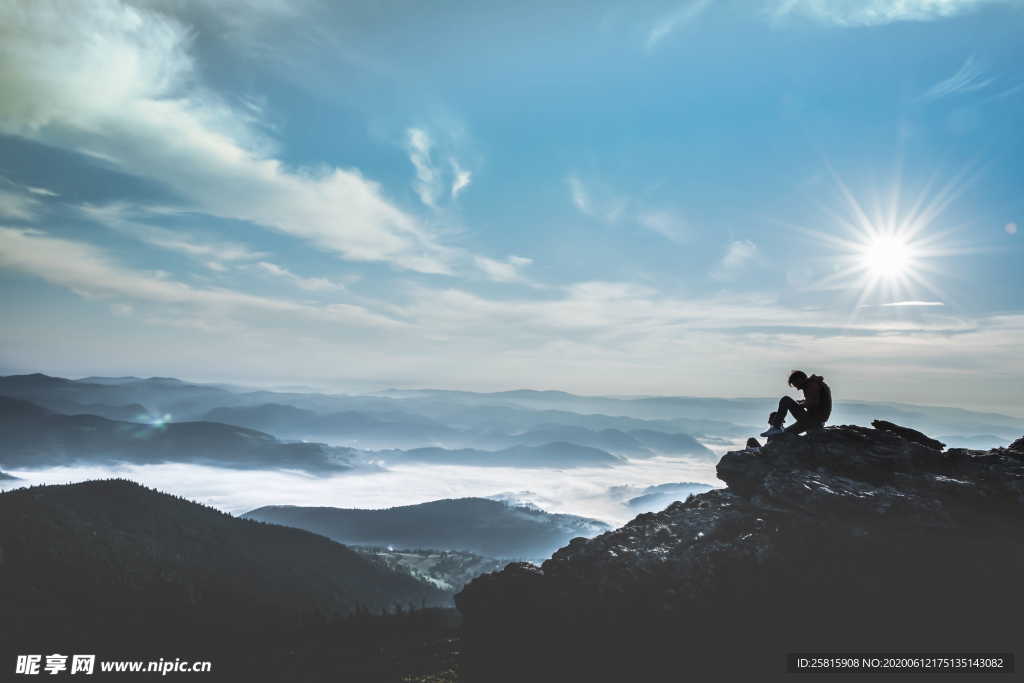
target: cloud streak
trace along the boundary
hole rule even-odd
[[[302,289],[313,292],[336,291],[344,288],[339,284],[331,281],[325,278],[309,278],[300,276],[278,265],[268,262],[258,262],[256,265],[260,270],[276,277],[282,278],[291,282]]]
[[[222,262],[253,261],[265,258],[267,254],[237,243],[227,242],[214,242],[187,231],[174,230],[149,224],[140,220],[152,215],[185,213],[174,209],[136,206],[121,202],[115,202],[104,205],[85,205],[79,208],[85,216],[99,224],[133,238],[161,249],[178,252],[199,260],[216,270],[220,269]]]
[[[647,50],[652,51],[666,38],[672,34],[681,30],[698,18],[710,5],[710,0],[693,0],[681,5],[675,10],[659,19],[649,30],[645,44]]]
[[[6,66],[0,73],[5,96],[0,102],[0,132],[76,150],[100,158],[125,171],[161,182],[187,199],[195,209],[223,218],[242,220],[307,241],[321,249],[354,261],[383,261],[403,269],[431,273],[450,273],[459,252],[444,246],[416,218],[387,200],[378,185],[355,170],[338,168],[290,169],[273,156],[274,143],[250,127],[251,112],[239,113],[203,86],[191,55],[192,35],[188,27],[162,13],[109,0],[92,3],[65,3],[41,0],[27,4],[7,5],[0,23],[0,58]]]
[[[168,305],[188,305],[216,311],[243,311],[294,315],[314,321],[343,323],[347,325],[394,328],[403,326],[400,321],[371,312],[360,306],[346,303],[314,306],[279,298],[257,296],[229,289],[196,287],[170,278],[164,273],[139,271],[119,265],[94,246],[85,243],[54,237],[40,230],[0,227],[0,267],[35,276],[84,296],[98,298],[113,298],[153,302]]]
[[[720,281],[727,281],[735,279],[743,269],[747,267],[756,258],[758,251],[756,244],[749,240],[736,240],[729,244],[724,255],[710,273],[713,278]]]
[[[801,15],[820,21],[845,26],[873,26],[902,21],[930,21],[951,18],[989,5],[1008,4],[1013,0],[782,0],[774,6],[773,13],[777,18],[789,15]]]
[[[953,75],[934,84],[923,94],[922,99],[933,100],[957,94],[976,92],[985,89],[996,80],[988,75],[987,69],[977,61],[976,57],[971,54]]]

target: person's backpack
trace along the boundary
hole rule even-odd
[[[818,419],[823,423],[827,422],[830,416],[832,408],[832,399],[830,387],[825,382],[823,377],[815,375],[808,379],[818,381],[820,388],[819,406],[817,412]]]

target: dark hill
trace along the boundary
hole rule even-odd
[[[86,462],[151,464],[165,462],[182,462],[248,469],[300,469],[312,472],[336,472],[350,469],[343,449],[332,449],[322,444],[310,443],[284,443],[265,433],[213,422],[185,422],[154,425],[115,421],[93,415],[61,415],[20,399],[0,397],[0,465],[14,469],[30,469]]]
[[[947,450],[921,434],[876,421],[877,428],[831,427],[804,437],[782,436],[765,447],[727,453],[718,464],[718,476],[729,486],[674,503],[661,512],[642,514],[623,527],[590,539],[575,539],[538,567],[520,562],[473,580],[455,599],[464,617],[465,681],[667,680],[734,681],[796,680],[785,672],[788,652],[1019,653],[1019,621],[1024,605],[1019,576],[1024,563],[1024,440],[990,451]]]
[[[245,517],[309,530],[352,545],[465,551],[498,558],[525,558],[544,557],[573,537],[594,535],[609,528],[602,522],[572,515],[547,513],[541,510],[514,506],[484,498],[460,498],[378,510],[283,506],[267,506],[245,513]]]
[[[23,488],[0,494],[0,602],[4,607],[0,639],[40,646],[59,652],[90,652],[96,638],[130,637],[136,629],[151,644],[159,644],[158,633],[170,635],[175,648],[192,633],[232,637],[305,626],[352,613],[358,604],[377,609],[401,602],[444,604],[448,596],[372,561],[342,545],[306,531],[240,519],[214,509],[123,480],[101,480],[70,485]]]

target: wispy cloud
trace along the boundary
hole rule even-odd
[[[591,180],[585,182],[579,175],[572,173],[566,179],[572,204],[584,215],[609,224],[624,224],[640,227],[676,243],[683,243],[688,240],[689,232],[685,219],[675,210],[650,205],[650,203],[621,192],[605,183]]]
[[[20,192],[0,188],[0,216],[9,220],[29,222],[36,220],[38,208],[42,205],[36,198]]]
[[[46,188],[23,185],[5,176],[0,175],[0,218],[24,222],[33,222],[37,220],[45,199],[57,197],[57,193]]]
[[[882,304],[883,307],[936,307],[945,306],[944,302],[937,301],[906,300],[908,301],[899,301]]]
[[[213,270],[223,270],[222,262],[253,261],[265,258],[267,254],[238,243],[212,241],[200,235],[184,230],[173,230],[144,222],[149,216],[182,212],[164,207],[148,207],[119,202],[114,202],[103,205],[84,205],[80,208],[83,214],[97,223],[125,235],[162,249],[178,252],[203,262]]]
[[[447,247],[418,219],[389,202],[379,186],[355,170],[337,168],[291,169],[274,156],[275,143],[249,124],[253,113],[247,109],[241,113],[204,86],[191,54],[193,33],[188,26],[156,9],[135,7],[113,0],[100,3],[69,3],[40,0],[22,5],[4,5],[0,22],[4,27],[0,58],[12,68],[4,69],[5,95],[0,101],[0,131],[97,156],[127,172],[161,182],[187,200],[193,209],[219,217],[245,221],[305,240],[316,247],[350,260],[387,262],[400,268],[429,273],[450,273],[459,251]]]
[[[749,240],[736,240],[729,244],[724,255],[711,271],[711,275],[715,280],[726,281],[734,279],[754,260],[758,252],[756,244]]]
[[[573,205],[583,214],[610,223],[618,222],[624,215],[629,203],[629,199],[616,193],[610,188],[600,183],[591,182],[585,183],[577,174],[570,174],[566,179]]]
[[[641,213],[637,218],[638,223],[643,227],[676,243],[682,243],[688,240],[688,232],[686,223],[680,216],[673,212],[665,210],[655,210]]]
[[[936,99],[961,93],[967,93],[979,91],[994,83],[995,78],[988,75],[988,70],[971,54],[953,75],[934,84],[923,94],[922,99]]]
[[[52,197],[56,197],[60,195],[58,193],[43,187],[26,186],[25,189],[29,192],[35,195],[39,196]]]
[[[453,178],[450,191],[452,199],[455,199],[464,189],[470,185],[472,178],[472,172],[462,168],[459,163],[455,158],[450,158],[453,174]]]
[[[673,33],[682,29],[691,23],[704,12],[710,4],[710,0],[692,0],[679,6],[672,12],[660,18],[649,30],[645,45],[648,51],[653,50],[660,42]]]
[[[308,291],[317,292],[329,291],[343,289],[342,285],[325,278],[310,278],[299,276],[285,268],[273,263],[262,261],[254,265],[260,270],[271,275],[288,280],[300,288]]]
[[[414,184],[414,188],[421,201],[427,206],[434,207],[441,190],[440,185],[440,176],[431,159],[432,140],[426,131],[416,128],[412,128],[407,131],[407,145],[409,152],[409,158],[416,171],[416,180]]]
[[[450,171],[434,159],[436,146],[434,139],[424,128],[411,128],[406,131],[406,145],[410,161],[416,172],[414,188],[422,203],[435,209],[444,194],[446,183],[448,197],[453,200],[471,184],[472,172],[464,168],[455,156],[449,156],[447,160]]]
[[[280,298],[258,296],[235,290],[220,288],[200,288],[171,278],[166,273],[140,271],[122,266],[97,247],[83,242],[54,237],[40,230],[0,227],[0,267],[32,275],[86,297],[97,298],[113,298],[152,302],[167,305],[185,305],[213,311],[220,315],[227,311],[271,313],[292,315],[316,321],[341,323],[363,327],[401,327],[401,322],[350,303],[315,306]]]
[[[824,22],[847,26],[870,26],[902,21],[928,21],[953,17],[987,5],[1010,4],[1014,0],[775,0],[772,13],[777,17],[795,14],[803,15]]]
[[[477,255],[474,260],[477,266],[489,279],[500,282],[529,282],[527,278],[523,275],[522,270],[534,261],[530,258],[513,255],[508,257],[505,261],[501,261]]]

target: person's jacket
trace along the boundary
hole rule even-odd
[[[811,375],[808,379],[803,391],[805,397],[804,406],[811,418],[818,422],[825,423],[830,416],[832,407],[831,390],[822,377],[817,375]]]

